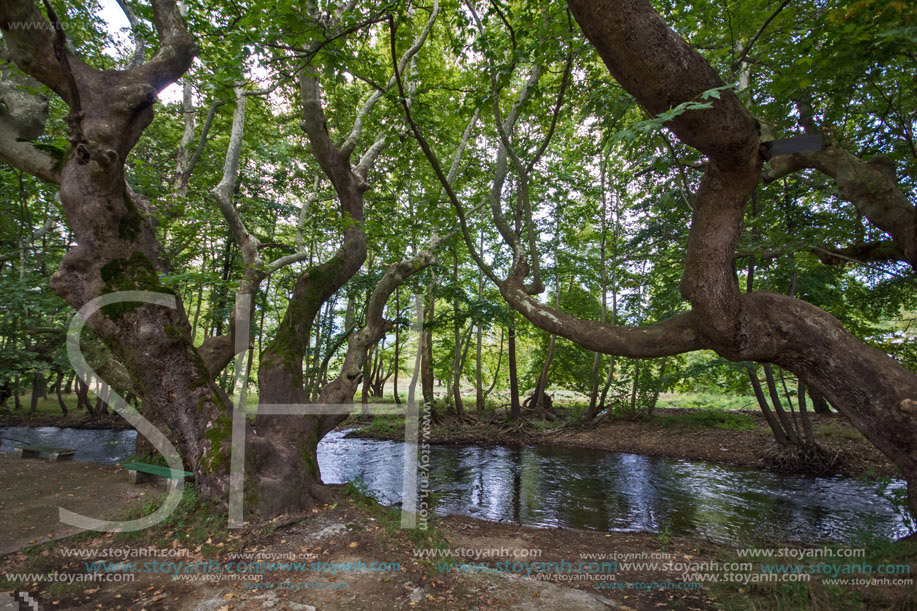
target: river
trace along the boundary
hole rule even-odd
[[[783,475],[761,470],[704,462],[650,457],[577,448],[529,447],[431,446],[428,465],[432,507],[440,514],[463,514],[483,519],[540,527],[562,527],[601,531],[650,531],[737,544],[773,542],[854,542],[865,536],[897,537],[908,533],[904,521],[891,502],[879,495],[874,484],[847,477],[811,477]],[[334,484],[358,480],[362,487],[385,504],[401,503],[404,443],[348,438],[337,430],[324,437],[317,452],[324,482]],[[54,428],[0,427],[0,451],[11,452],[16,444],[9,440],[79,449],[75,459],[113,464],[132,454],[135,432]],[[891,487],[902,488],[904,483],[896,480]]]

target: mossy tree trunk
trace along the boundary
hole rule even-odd
[[[0,29],[11,57],[19,67],[58,94],[70,108],[68,138],[73,148],[57,174],[40,177],[60,184],[61,203],[77,245],[66,254],[51,281],[52,289],[77,310],[103,294],[128,290],[148,291],[175,297],[175,307],[135,302],[114,303],[89,317],[87,324],[127,368],[137,389],[174,432],[179,448],[204,497],[223,498],[228,484],[227,448],[207,431],[212,429],[230,431],[228,405],[215,389],[205,366],[191,343],[190,328],[179,298],[159,283],[160,256],[150,204],[125,183],[124,160],[151,121],[156,94],[179,77],[190,65],[194,47],[174,0],[153,0],[154,24],[163,43],[147,63],[119,72],[97,70],[70,52],[60,27],[46,20],[32,2],[0,1]],[[11,22],[45,23],[46,27],[28,31],[7,29]]]

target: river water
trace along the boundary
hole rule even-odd
[[[431,504],[439,514],[462,514],[489,520],[541,527],[563,527],[602,531],[653,531],[738,544],[757,542],[854,542],[866,535],[890,538],[907,534],[905,523],[892,504],[876,492],[876,485],[846,477],[819,478],[781,475],[761,470],[695,461],[657,458],[576,448],[532,447],[431,446],[427,471],[432,492]],[[336,431],[326,436],[319,445],[318,457],[324,483],[344,483],[359,479],[360,485],[386,505],[402,502],[404,443],[348,438]],[[0,451],[11,452],[15,444],[9,438],[28,443],[77,448],[76,459],[113,464],[133,453],[135,431],[121,431],[12,427],[0,427]],[[899,480],[892,487],[904,487]]]

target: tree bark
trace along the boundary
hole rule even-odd
[[[433,334],[432,326],[434,321],[435,298],[434,294],[435,280],[435,275],[431,280],[425,299],[421,354],[421,378],[422,392],[424,403],[429,409],[433,409],[434,403],[434,393],[433,356],[432,352]]]
[[[824,415],[831,414],[832,412],[828,404],[823,395],[822,395],[812,388],[807,388],[808,393],[812,400],[813,404],[813,411],[817,414]]]
[[[67,405],[63,397],[62,391],[64,375],[62,371],[57,371],[57,379],[54,386],[54,390],[63,416],[67,418],[69,411]]]
[[[396,325],[395,329],[395,336],[393,372],[393,390],[395,403],[400,406],[402,402],[399,395],[399,381],[400,359],[400,325]],[[400,287],[395,292],[395,308],[396,318],[400,318],[401,314],[400,301]]]
[[[508,337],[508,356],[509,372],[510,394],[510,419],[515,422],[521,418],[521,405],[520,401],[516,357],[516,341],[515,312],[511,310]]]
[[[42,373],[35,371],[32,377],[32,384],[31,388],[29,416],[33,416],[37,412],[37,408],[41,393],[41,389],[43,381]]]

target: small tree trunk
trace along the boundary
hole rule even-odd
[[[751,383],[760,408],[768,424],[771,429],[775,439],[780,446],[789,447],[790,443],[788,436],[771,410],[764,395],[761,385],[754,368],[752,364],[748,362],[747,367],[749,378]]]
[[[519,396],[519,391],[516,358],[516,344],[515,340],[516,336],[515,325],[515,310],[510,312],[510,323],[508,335],[508,353],[509,371],[510,393],[510,419],[514,421],[521,419],[521,406]]]
[[[764,364],[765,377],[775,412],[786,432],[790,442],[795,445],[800,446],[800,440],[794,425],[784,410],[780,401],[772,369],[770,364]]]
[[[832,412],[830,407],[824,396],[813,388],[809,387],[806,389],[812,401],[814,413],[822,415],[831,414]]]
[[[803,381],[799,378],[797,393],[800,417],[806,441],[807,447],[811,449],[815,447],[815,438],[809,418],[806,406],[806,387]]]
[[[371,355],[375,352],[375,346],[369,349],[368,355],[363,364],[363,378],[361,388],[361,397],[362,413],[364,416],[369,414],[368,401],[369,403],[369,392],[372,373],[372,366],[373,364]]]
[[[632,385],[630,401],[630,413],[632,414],[636,413],[636,401],[638,393],[638,385],[642,360],[638,358],[635,362],[634,371],[634,375]]]
[[[537,408],[545,406],[545,394],[548,381],[548,373],[554,357],[556,344],[556,336],[552,335],[549,342],[549,348],[534,391],[532,397],[531,408]]]
[[[452,304],[453,308],[453,331],[455,348],[451,380],[453,400],[456,416],[460,418],[463,416],[463,405],[461,395],[462,353],[461,322],[459,318],[459,305],[458,292],[456,291]],[[457,252],[453,249],[453,282],[458,286],[458,257]]]
[[[669,357],[664,357],[660,366],[660,371],[651,401],[647,409],[647,415],[652,416],[658,401],[659,396],[665,380],[665,374]]]
[[[433,364],[432,347],[433,339],[432,326],[434,319],[434,307],[435,301],[433,287],[434,279],[431,284],[426,296],[426,301],[424,315],[421,353],[421,382],[424,404],[432,410],[434,403],[434,387]]]
[[[504,338],[504,330],[502,326],[501,327],[500,339],[498,353],[498,360],[493,380],[490,386],[484,393],[484,403],[486,406],[486,400],[495,387],[497,383],[502,362]]]
[[[464,405],[461,396],[461,380],[468,353],[471,343],[471,328],[470,326],[463,342],[463,347],[462,352],[454,378],[454,382],[456,406],[456,413],[459,418],[464,418]]]
[[[393,390],[395,403],[400,406],[402,402],[399,395],[399,379],[400,357],[400,325],[396,324],[395,329],[394,363],[393,370]],[[400,288],[395,291],[395,305],[396,317],[400,317]]]
[[[483,371],[482,370],[482,352],[483,332],[480,325],[476,325],[476,330],[475,371],[475,392],[476,390],[475,407],[476,411],[482,411],[484,407]]]
[[[95,411],[88,399],[89,386],[80,379],[78,377],[75,381],[75,391],[77,395],[77,410],[84,409],[93,420],[96,416]]]
[[[62,394],[63,379],[64,375],[62,371],[58,371],[58,376],[54,388],[58,401],[60,408],[64,417],[68,416],[68,408]]]
[[[37,412],[37,406],[41,393],[42,377],[40,373],[36,371],[33,375],[31,396],[30,399],[29,417],[33,415]]]

